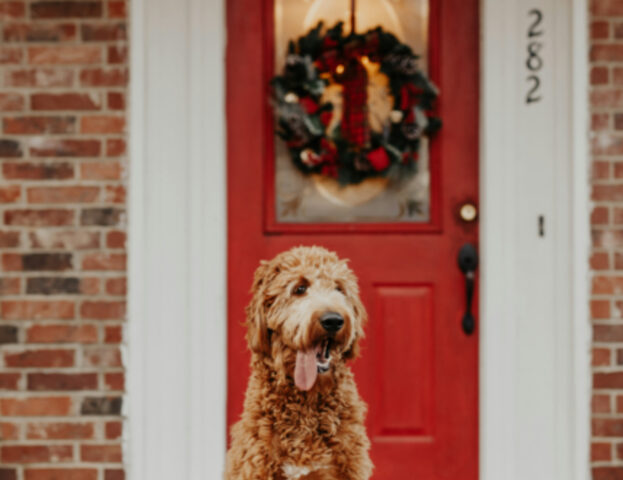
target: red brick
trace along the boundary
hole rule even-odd
[[[38,367],[47,368],[70,367],[74,365],[75,351],[66,349],[42,349],[40,350],[29,350],[13,353],[7,351],[4,355],[5,365],[12,367]]]
[[[120,278],[114,278],[106,280],[106,292],[110,295],[125,295],[127,292],[127,284],[125,276]]]
[[[623,137],[603,132],[599,132],[591,138],[591,150],[593,155],[623,155]]]
[[[101,47],[92,45],[64,45],[60,46],[36,46],[28,47],[28,63],[35,65],[50,64],[67,65],[100,63],[102,60],[102,52]]]
[[[623,372],[609,372],[605,373],[602,372],[598,373],[594,373],[593,378],[593,389],[612,389],[623,388]]]
[[[125,140],[121,139],[106,139],[106,155],[112,157],[123,156],[126,152],[126,144]]]
[[[2,171],[5,178],[15,180],[31,180],[66,179],[73,178],[74,174],[74,168],[72,164],[62,162],[52,163],[4,162],[2,165]]]
[[[27,389],[33,391],[66,391],[89,390],[97,390],[97,373],[29,373],[27,376]]]
[[[126,1],[108,1],[108,18],[127,18],[126,5]]]
[[[597,413],[595,414],[604,413],[610,413],[611,411],[610,395],[606,394],[593,394],[591,402],[591,409],[592,413]]]
[[[22,262],[22,258],[21,254],[2,254],[2,270],[6,272],[13,271],[21,271],[23,268]]]
[[[66,187],[32,187],[27,189],[27,199],[29,203],[41,203],[45,204],[66,203],[92,203],[98,200],[100,190],[99,187],[77,186],[68,186]]]
[[[596,270],[606,270],[610,268],[609,257],[608,253],[602,252],[592,252],[590,259],[590,265],[591,269]]]
[[[81,178],[85,180],[120,180],[122,169],[120,163],[113,161],[104,161],[102,162],[86,162],[80,165]]]
[[[52,156],[63,157],[94,157],[100,155],[101,145],[99,140],[66,139],[62,140],[47,138],[43,141],[39,142],[30,146],[30,154],[33,156],[48,157]]]
[[[609,34],[609,23],[606,21],[595,21],[590,23],[590,35],[591,39],[604,39],[608,38]]]
[[[603,85],[608,83],[609,79],[609,71],[607,67],[597,66],[599,67],[592,67],[590,73],[590,83],[593,85]]]
[[[13,446],[6,446],[0,447],[0,455],[4,463],[31,463],[56,462],[65,462],[73,460],[73,447],[70,445],[55,445],[51,446],[27,445],[17,445]]]
[[[623,480],[623,467],[610,467],[605,466],[601,467],[592,467],[592,480]]]
[[[31,439],[44,440],[48,439],[53,440],[72,439],[76,440],[85,439],[90,439],[94,437],[94,425],[90,423],[56,422],[52,423],[48,422],[38,422],[34,423],[29,423],[26,428],[26,438]]]
[[[113,421],[109,422],[106,422],[105,429],[105,434],[106,438],[111,440],[120,439],[122,434],[122,422],[118,421]]]
[[[103,15],[102,1],[40,1],[32,4],[30,9],[32,18],[39,19],[62,18],[98,18]]]
[[[594,347],[592,351],[592,359],[591,364],[594,366],[609,366],[611,362],[611,353],[610,349],[606,348],[598,348]]]
[[[604,201],[623,202],[623,184],[610,185],[610,184],[603,185],[602,183],[598,185],[593,185],[592,190],[592,194],[591,199],[597,201]]]
[[[5,300],[0,303],[1,318],[9,320],[12,319],[53,319],[66,320],[73,319],[75,315],[74,310],[74,302],[65,300],[52,301],[44,300]]]
[[[128,73],[127,69],[114,68],[112,69],[92,68],[94,69],[86,69],[81,71],[80,76],[80,81],[82,86],[101,87],[122,87],[128,85]]]
[[[604,180],[610,177],[611,166],[611,162],[605,161],[595,161],[592,163],[592,167],[591,171],[593,180]]]
[[[609,220],[608,209],[607,207],[598,206],[593,208],[591,215],[591,225],[600,225],[607,224]]]
[[[98,473],[96,469],[88,468],[73,469],[45,468],[33,469],[27,468],[24,472],[24,480],[97,480],[98,476],[97,475]]]
[[[79,230],[41,231],[31,232],[29,236],[31,247],[37,249],[58,249],[71,250],[92,249],[99,248],[100,244],[100,237],[99,232],[87,231]]]
[[[610,300],[592,300],[590,303],[591,318],[596,319],[607,319],[611,317]]]
[[[607,16],[611,17],[618,16],[623,16],[623,0],[590,0],[590,14],[597,16]]]
[[[116,372],[114,373],[106,373],[104,378],[104,382],[106,386],[107,390],[116,391],[123,391],[125,387],[125,376],[123,372]]]
[[[120,469],[106,469],[104,472],[104,480],[125,480],[125,471]]]
[[[125,117],[121,116],[85,116],[81,118],[81,124],[80,128],[82,133],[108,134],[115,133],[123,133],[125,130]]]
[[[126,188],[122,185],[107,185],[104,190],[103,195],[103,199],[105,203],[126,204]]]
[[[19,385],[19,381],[22,375],[18,373],[0,373],[0,390],[17,390]]]
[[[616,412],[619,413],[623,413],[623,396],[621,395],[617,395],[616,400]]]
[[[118,347],[107,346],[105,347],[99,347],[85,348],[83,352],[83,365],[81,366],[98,368],[105,367],[122,367],[121,353]]]
[[[0,93],[0,111],[19,111],[24,109],[25,103],[23,95],[16,93],[10,92],[5,93]],[[4,133],[10,133],[12,132],[6,131],[6,126]]]
[[[31,398],[0,398],[0,414],[7,416],[65,416],[69,414],[73,403],[69,397],[33,397]]]
[[[593,328],[594,336],[594,340],[600,342],[619,342],[623,341],[623,325],[594,325]]]
[[[20,142],[16,140],[10,139],[4,139],[0,138],[0,158],[15,158],[23,156],[23,151]]]
[[[0,186],[0,204],[7,203],[14,203],[19,201],[21,196],[21,189],[19,185],[12,185],[10,186]]]
[[[70,69],[54,68],[30,68],[26,69],[7,70],[4,77],[5,85],[11,87],[37,87],[41,88],[62,87],[69,87],[73,85],[74,72]]]
[[[27,341],[31,343],[96,343],[98,338],[97,328],[93,325],[83,324],[85,325],[43,325],[39,324],[31,326],[27,329],[26,334]]]
[[[81,289],[81,293],[88,295],[97,295],[100,291],[100,278],[83,278],[80,283]]]
[[[594,436],[605,437],[619,436],[623,436],[623,419],[603,418],[592,418],[592,432]]]
[[[591,445],[591,461],[595,462],[598,461],[610,461],[612,458],[611,454],[612,446],[610,443],[600,442],[593,442]]]
[[[112,45],[108,47],[107,56],[107,60],[109,64],[123,64],[127,63],[128,57],[128,48],[124,45]]]
[[[101,24],[83,24],[81,27],[81,32],[82,40],[87,42],[94,41],[118,41],[127,40],[126,25],[123,23]]]
[[[84,462],[119,463],[122,461],[122,452],[121,445],[116,444],[114,445],[81,445],[81,460]]]
[[[76,121],[75,117],[45,116],[26,116],[22,117],[4,117],[4,132],[8,134],[49,134],[72,133],[76,132]]]
[[[21,278],[0,278],[0,296],[7,295],[16,295],[20,293]]]
[[[108,344],[118,344],[122,342],[123,331],[122,326],[116,325],[114,326],[106,326],[104,330],[104,342]]]
[[[0,46],[0,64],[21,64],[23,57],[23,51],[21,47],[4,47]]]
[[[11,19],[21,18],[25,16],[25,6],[23,2],[19,1],[2,1],[0,4],[0,21],[5,21]]]
[[[71,41],[76,39],[76,25],[64,23],[60,24],[50,23],[38,23],[13,23],[5,26],[3,33],[4,41],[11,42],[50,42]]]
[[[0,422],[0,437],[4,440],[15,440],[19,438],[19,427],[17,424],[6,422]]]
[[[592,62],[601,61],[605,61],[610,62],[623,60],[623,45],[617,44],[593,44],[590,49],[590,58]]]
[[[20,237],[19,232],[13,231],[0,231],[0,248],[14,248],[19,247],[20,243]]]
[[[124,271],[126,268],[126,254],[120,254],[92,253],[94,254],[90,254],[84,255],[82,265],[82,270],[105,270]]]
[[[15,468],[5,467],[7,468],[0,466],[0,480],[17,480],[17,471]]]
[[[119,92],[108,92],[107,97],[107,104],[109,109],[114,110],[125,110],[126,106],[125,95]]]
[[[108,248],[126,248],[126,233],[122,231],[115,230],[108,233],[106,237],[106,244]]]
[[[40,210],[26,209],[18,209],[14,210],[6,210],[4,213],[4,225],[37,227],[54,226],[68,226],[74,224],[74,211],[62,209],[44,209]]]
[[[126,304],[122,301],[84,301],[80,310],[81,317],[84,319],[94,319],[101,320],[108,319],[121,320],[125,318],[126,310]]]
[[[79,93],[36,93],[31,95],[31,105],[33,110],[100,110],[102,103],[100,96],[91,94]]]

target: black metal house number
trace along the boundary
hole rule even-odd
[[[540,93],[541,81],[539,74],[543,66],[543,60],[539,53],[544,44],[537,40],[544,35],[544,31],[541,26],[543,18],[543,12],[539,9],[531,9],[528,13],[529,17],[533,17],[533,20],[528,29],[527,36],[527,57],[525,62],[529,75],[527,78],[529,89],[526,95],[526,103],[529,104],[541,101],[542,97]]]

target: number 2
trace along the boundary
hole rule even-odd
[[[536,96],[536,92],[540,85],[540,80],[536,75],[532,75],[527,78],[528,82],[533,82],[533,86],[528,92],[526,96],[526,103],[530,103],[537,102],[541,100],[541,96]]]
[[[529,11],[529,15],[534,15],[535,19],[531,26],[529,27],[528,34],[529,37],[534,37],[543,35],[543,30],[537,30],[537,27],[541,24],[543,17],[541,10],[537,9],[533,9]]]

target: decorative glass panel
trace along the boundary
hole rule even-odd
[[[359,183],[343,184],[325,175],[303,173],[295,166],[285,142],[276,135],[275,140],[275,217],[278,223],[353,223],[430,222],[430,184],[428,143],[425,136],[421,140],[416,162],[416,173],[409,176],[372,177]],[[428,44],[429,8],[427,0],[357,0],[355,9],[356,33],[362,33],[378,26],[395,35],[399,41],[408,45],[420,57],[416,66],[427,75],[428,68]],[[321,21],[328,28],[343,20],[345,33],[350,32],[351,18],[351,0],[275,0],[275,74],[282,74],[288,51],[288,43],[307,33]],[[394,101],[388,87],[388,78],[379,71],[379,65],[364,57],[362,62],[367,71],[367,119],[370,130],[382,131],[392,120]],[[334,128],[344,109],[343,91],[330,84],[323,93],[322,101],[333,104],[332,119],[326,128]]]

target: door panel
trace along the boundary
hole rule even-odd
[[[249,287],[257,263],[297,244],[320,244],[349,260],[360,281],[362,297],[370,317],[360,355],[353,365],[360,393],[369,406],[367,427],[372,443],[372,458],[375,465],[374,479],[385,480],[399,478],[476,480],[478,475],[478,328],[470,337],[462,331],[461,320],[465,305],[465,280],[457,265],[458,250],[465,242],[478,243],[478,222],[463,223],[458,214],[460,206],[467,202],[478,205],[478,5],[476,0],[430,0],[428,70],[440,91],[437,112],[444,125],[430,144],[430,217],[411,222],[342,220],[333,222],[289,221],[276,215],[275,146],[268,82],[274,73],[274,5],[272,1],[228,0],[227,86],[228,156],[228,372],[228,424],[239,418],[248,376],[249,357],[244,338],[244,307],[249,299]]]

